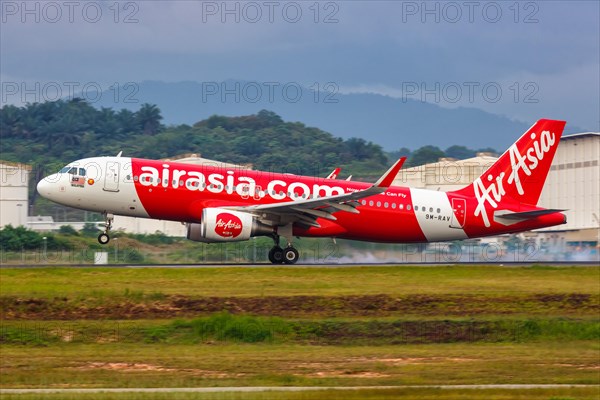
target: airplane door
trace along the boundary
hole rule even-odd
[[[461,228],[465,225],[466,217],[466,200],[459,198],[452,198],[452,208],[453,212],[450,227],[453,228]]]
[[[108,191],[119,192],[119,170],[120,170],[118,162],[108,161],[106,164],[106,170],[104,184],[104,190]]]

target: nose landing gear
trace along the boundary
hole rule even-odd
[[[110,213],[104,213],[105,223],[105,227],[104,232],[99,235],[97,239],[100,244],[105,245],[110,242],[109,232],[112,226],[112,223],[114,219],[114,215]]]

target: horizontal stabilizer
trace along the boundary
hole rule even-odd
[[[493,214],[495,218],[500,218],[512,220],[524,220],[537,218],[537,217],[550,214],[566,211],[562,209],[541,209],[537,210],[528,211],[520,212],[513,212],[502,210],[497,211]]]

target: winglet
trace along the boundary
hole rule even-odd
[[[382,175],[379,179],[373,186],[380,188],[388,188],[392,183],[405,161],[407,157],[401,157],[387,172]]]
[[[325,178],[328,179],[337,179],[337,177],[339,174],[341,170],[341,168],[337,167]]]

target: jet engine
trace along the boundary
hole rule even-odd
[[[244,241],[255,236],[265,236],[273,233],[273,227],[264,224],[258,221],[254,215],[248,213],[218,208],[204,208],[200,223],[189,223],[187,229],[187,238],[190,240],[207,243]]]

